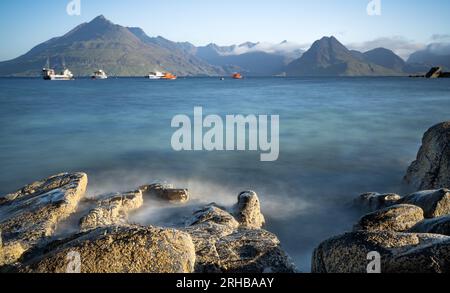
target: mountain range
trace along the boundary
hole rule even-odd
[[[0,62],[0,76],[38,76],[49,59],[52,68],[60,69],[66,66],[77,76],[90,76],[95,70],[102,69],[112,76],[143,76],[152,71],[169,71],[180,76],[221,76],[236,72],[240,72],[248,76],[271,76],[275,75],[298,76],[398,76],[416,73],[423,73],[433,66],[443,66],[445,70],[450,68],[450,47],[432,43],[426,48],[413,54],[405,61],[390,50],[383,48],[377,48],[364,53],[348,49],[334,37],[325,37],[313,43],[307,51],[302,50],[299,46],[286,41],[276,44],[246,42],[240,45],[220,46],[213,44],[198,47],[188,42],[173,42],[160,36],[150,37],[141,28],[121,26],[113,23],[101,15],[89,22],[81,24],[63,36],[54,38],[38,45],[25,54],[12,60]]]

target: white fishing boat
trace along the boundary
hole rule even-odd
[[[92,79],[107,79],[108,77],[106,73],[102,70],[97,70],[97,72],[96,70],[92,76]]]
[[[155,72],[150,72],[148,76],[146,77],[149,79],[155,80],[162,79],[165,75],[165,73],[157,71]]]
[[[66,68],[63,60],[63,64],[64,70],[58,74],[55,70],[50,68],[50,63],[48,58],[46,66],[43,68],[42,72],[42,76],[44,80],[73,80],[74,76],[70,70]]]
[[[48,68],[44,68],[42,72],[42,73],[44,80],[70,80],[74,79],[74,76],[70,70],[66,69],[64,69],[61,73],[57,74],[55,71],[55,70]]]

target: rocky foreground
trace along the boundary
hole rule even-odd
[[[366,273],[371,258],[367,258],[371,252],[377,252],[380,256],[381,273],[450,273],[450,189],[450,152],[450,121],[433,126],[425,135],[416,161],[412,163],[405,177],[405,183],[412,189],[421,190],[405,196],[394,194],[367,193],[360,196],[356,201],[358,208],[363,209],[369,212],[355,224],[353,231],[330,239],[319,245],[314,252],[312,266],[312,272],[317,273]]]
[[[228,272],[244,273],[249,272],[259,273],[266,272],[295,272],[295,268],[288,256],[280,247],[280,242],[274,234],[262,229],[265,222],[264,217],[261,213],[259,199],[256,193],[250,191],[239,194],[237,203],[230,211],[213,203],[200,208],[184,226],[174,229],[136,225],[128,221],[128,215],[141,207],[146,199],[154,198],[179,204],[189,200],[189,191],[184,189],[175,189],[171,186],[158,184],[143,186],[134,191],[102,195],[89,200],[85,197],[88,181],[87,175],[82,173],[56,175],[26,186],[14,193],[0,197],[0,228],[1,232],[0,255],[0,270],[4,272],[62,273],[67,272],[100,273],[130,272],[155,273]],[[55,237],[56,228],[75,215],[82,202],[88,202],[92,208],[83,212],[79,219],[78,232],[61,239]]]

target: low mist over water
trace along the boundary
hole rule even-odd
[[[350,203],[358,194],[369,191],[388,192],[401,192],[401,180],[410,162],[414,160],[424,132],[433,125],[449,119],[450,99],[450,79],[432,80],[400,78],[255,78],[222,81],[214,78],[191,78],[168,82],[126,78],[95,81],[84,79],[67,82],[45,82],[40,79],[0,79],[0,194],[7,194],[28,183],[60,172],[87,171],[90,180],[88,197],[107,192],[132,190],[141,185],[156,182],[171,183],[180,188],[189,188],[193,198],[187,205],[181,206],[149,201],[130,218],[137,223],[170,226],[181,224],[199,204],[214,202],[228,207],[236,203],[238,193],[244,190],[254,190],[259,194],[268,224],[267,229],[275,233],[301,270],[308,272],[312,250],[324,239],[348,230],[359,215],[350,209]],[[170,143],[174,130],[170,126],[171,119],[178,114],[192,115],[195,106],[201,106],[206,114],[280,115],[280,158],[274,162],[260,162],[259,152],[173,152]]]

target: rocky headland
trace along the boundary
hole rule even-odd
[[[176,205],[181,205],[189,200],[189,191],[185,189],[175,189],[172,185],[154,184],[139,187],[132,191],[100,195],[90,199],[85,196],[89,177],[83,173],[63,173],[28,185],[15,192],[0,198],[0,229],[2,233],[0,251],[0,271],[8,272],[57,273],[71,272],[94,273],[182,273],[205,272],[264,273],[262,272],[285,273],[295,272],[296,268],[281,247],[278,238],[273,234],[263,229],[265,219],[261,212],[259,198],[255,192],[247,191],[239,194],[235,206],[227,209],[213,203],[197,209],[183,227],[169,228],[144,226],[129,222],[129,214],[139,209],[147,199],[154,198]],[[61,237],[55,234],[56,229],[71,217],[79,215],[77,232]],[[89,207],[81,212],[79,210],[81,203],[87,203]]]
[[[450,122],[444,122],[433,127],[425,133],[421,147],[416,160],[410,165],[404,180],[405,184],[416,192],[403,196],[391,193],[364,193],[355,200],[356,208],[369,212],[354,225],[353,231],[332,238],[320,244],[314,251],[312,262],[312,273],[368,273],[369,253],[376,252],[380,257],[380,268],[382,273],[450,273],[450,189],[450,159]]]

